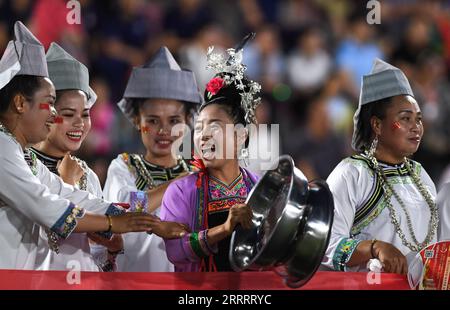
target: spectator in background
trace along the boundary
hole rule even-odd
[[[45,48],[48,48],[51,42],[57,42],[72,55],[84,63],[87,63],[88,55],[86,55],[85,45],[86,35],[81,24],[70,24],[67,19],[70,9],[66,7],[68,1],[60,0],[38,0],[35,4],[32,18],[31,19],[31,28],[33,31],[43,44]]]
[[[204,0],[178,0],[175,5],[170,6],[166,13],[164,21],[165,38],[166,44],[170,50],[175,51],[192,39],[198,31],[200,29],[211,22],[211,12]]]
[[[217,52],[224,52],[224,46],[229,46],[229,40],[228,36],[220,26],[212,24],[209,24],[200,30],[196,35],[193,40],[189,43],[181,47],[179,52],[180,58],[180,64],[182,67],[193,71],[199,86],[201,92],[203,92],[208,81],[213,77],[214,73],[211,71],[206,69],[207,63],[206,53],[209,46],[213,46]]]
[[[446,75],[444,58],[439,55],[434,53],[426,53],[418,56],[412,86],[421,108],[423,115],[423,122],[426,129],[423,142],[421,147],[416,154],[415,159],[423,163],[433,180],[437,181],[448,163],[450,158],[450,127],[448,121],[450,118],[450,84]]]
[[[273,166],[275,160],[277,160],[279,155],[281,155],[280,150],[280,138],[277,131],[273,132],[271,125],[271,115],[270,107],[267,101],[263,99],[260,104],[256,107],[255,114],[258,126],[256,126],[255,130],[249,130],[249,144],[248,146],[249,158],[248,162],[242,161],[239,164],[258,176],[262,176],[267,170]],[[261,126],[267,126],[267,130],[264,128]]]
[[[279,43],[279,36],[277,28],[269,25],[264,27],[258,31],[255,40],[246,47],[242,62],[247,63],[247,74],[250,79],[262,81],[263,88],[263,92],[271,92],[274,86],[282,80],[284,72],[284,60]]]
[[[243,22],[242,27],[242,31],[245,33],[252,32],[256,31],[265,25],[265,16],[257,0],[239,0],[238,3],[242,16]]]
[[[334,133],[332,128],[328,111],[327,104],[323,97],[319,96],[311,101],[306,111],[307,115],[304,125],[298,133],[298,138],[292,146],[294,148],[289,152],[292,154],[297,166],[299,167],[308,179],[326,179],[336,165],[347,155],[345,145],[345,140]]]
[[[329,117],[332,129],[336,134],[340,135],[344,138],[348,138],[350,140],[353,129],[352,125],[354,112],[356,110],[353,103],[343,91],[342,82],[339,78],[339,75],[334,72],[327,81],[322,91],[323,93],[323,98],[326,102]]]
[[[409,19],[400,39],[398,46],[393,55],[394,60],[400,59],[410,66],[414,66],[418,62],[419,58],[423,53],[433,49],[433,46],[439,45],[440,38],[433,24],[433,21],[428,18],[421,15],[414,15]]]
[[[279,5],[278,12],[278,24],[280,25],[282,36],[282,40],[285,48],[290,49],[294,47],[296,43],[296,39],[301,29],[309,25],[314,24],[324,25],[324,27],[328,27],[329,21],[329,16],[326,15],[326,11],[318,4],[318,1],[294,0],[288,0],[284,1],[278,1]],[[329,2],[338,2],[336,1],[326,1]]]
[[[346,82],[344,86],[351,95],[356,99],[360,88],[362,76],[371,70],[373,59],[383,57],[383,53],[380,47],[376,44],[375,37],[374,28],[367,24],[365,17],[354,12],[349,21],[347,38],[342,41],[338,47],[336,53],[336,63],[339,69],[341,75],[341,79]]]
[[[310,93],[316,91],[322,87],[328,78],[332,68],[332,61],[330,56],[324,46],[324,41],[323,36],[319,28],[313,26],[305,29],[302,34],[298,36],[297,46],[295,50],[293,50],[287,59],[287,66],[286,66],[288,81],[297,91]]]
[[[114,101],[120,98],[129,73],[130,67],[135,66],[142,65],[147,58],[146,47],[150,38],[149,34],[150,30],[149,23],[144,14],[145,4],[142,0],[118,0],[117,7],[115,14],[109,15],[107,20],[102,23],[100,30],[102,39],[100,49],[100,53],[95,61],[95,67],[102,72],[111,88],[112,92],[111,94]]]

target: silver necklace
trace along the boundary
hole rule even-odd
[[[432,198],[430,194],[421,181],[419,176],[415,173],[411,167],[409,160],[405,158],[404,162],[407,170],[410,175],[412,180],[427,203],[430,209],[431,216],[428,226],[428,231],[424,241],[420,242],[417,239],[414,232],[410,215],[404,203],[398,194],[394,190],[375,157],[369,155],[368,157],[373,164],[377,175],[380,179],[386,195],[386,204],[390,213],[391,223],[394,225],[396,232],[402,241],[403,245],[404,245],[414,252],[418,252],[430,244],[436,232],[438,224],[438,212],[435,201]],[[392,196],[395,197],[406,216],[408,230],[412,238],[412,242],[408,241],[400,226],[398,218],[395,210],[391,203]]]
[[[71,158],[75,160],[80,166],[83,171],[83,174],[79,181],[77,183],[79,189],[83,190],[87,190],[87,179],[88,167],[85,161],[84,161],[80,159],[75,156],[71,156]]]

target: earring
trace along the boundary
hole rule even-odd
[[[367,153],[367,156],[370,158],[374,157],[374,153],[375,154],[378,142],[378,136],[376,136],[372,141],[372,142],[369,149]]]
[[[243,162],[244,166],[248,166],[249,164],[249,153],[248,148],[243,148],[240,150],[240,154],[239,159]]]

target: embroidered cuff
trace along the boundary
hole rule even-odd
[[[346,271],[346,266],[352,255],[357,246],[361,241],[359,240],[354,239],[350,238],[343,238],[339,243],[337,247],[336,248],[333,258],[333,266],[335,270],[342,271]]]
[[[58,220],[50,229],[52,231],[56,233],[60,237],[66,239],[71,233],[75,228],[77,224],[77,218],[82,218],[86,212],[83,208],[77,207],[74,203],[70,203],[68,207],[62,216]]]
[[[123,208],[117,205],[113,204],[111,204],[108,208],[105,213],[105,215],[117,216],[122,214],[126,212]],[[111,239],[113,234],[112,232],[96,232],[96,234],[102,237],[107,239]]]

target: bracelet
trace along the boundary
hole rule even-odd
[[[108,213],[106,216],[108,220],[108,224],[109,224],[108,230],[106,230],[106,233],[110,233],[112,230],[112,219],[110,215]]]
[[[374,253],[374,245],[376,241],[377,243],[377,239],[372,239],[370,247],[370,252],[373,259],[376,259],[377,257]]]

